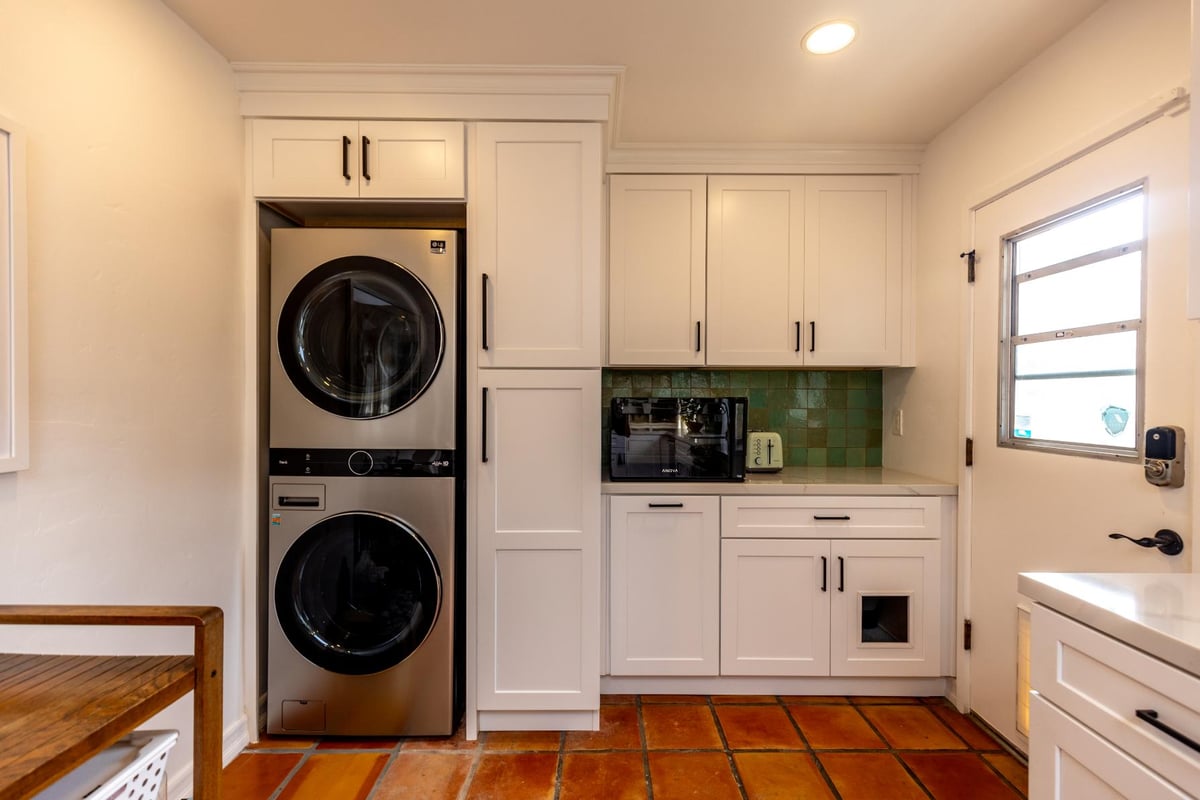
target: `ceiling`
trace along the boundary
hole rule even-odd
[[[1104,0],[665,0],[443,0],[421,3],[391,0],[161,0],[230,61],[451,65],[608,65],[625,67],[612,141],[617,146],[920,145],[926,143],[992,89],[1102,5]],[[799,39],[815,24],[830,19],[850,19],[860,27],[859,39],[840,54],[819,57],[803,54]]]

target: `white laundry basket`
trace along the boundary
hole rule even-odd
[[[166,764],[168,755],[178,738],[178,731],[135,731],[95,756],[42,792],[34,796],[33,800],[159,800],[166,797]]]

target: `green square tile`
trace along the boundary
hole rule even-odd
[[[789,387],[796,389],[803,389],[808,388],[808,372],[801,370],[793,370],[789,372]]]
[[[826,452],[825,448],[815,448],[809,447],[806,454],[807,460],[807,466],[826,466]]]
[[[786,409],[791,407],[791,391],[787,389],[768,389],[768,406],[772,408],[782,408]]]
[[[696,389],[708,389],[710,386],[710,374],[702,371],[693,371],[691,374],[691,388]]]
[[[710,380],[710,387],[715,390],[718,389],[729,389],[729,373],[726,371],[714,371],[709,374]]]
[[[836,467],[842,467],[846,466],[847,456],[847,452],[846,448],[840,447],[829,447],[827,450],[827,466]]]
[[[672,397],[672,389],[666,388],[655,387],[650,390],[650,396],[656,398],[668,398]]]
[[[816,428],[824,428],[828,426],[828,413],[826,409],[822,408],[809,408],[807,411],[807,424],[809,429]]]
[[[834,371],[827,374],[828,387],[834,389],[843,389],[847,388],[847,373],[843,371]]]
[[[690,388],[691,384],[691,372],[683,370],[676,370],[671,372],[671,382],[672,388]]]
[[[867,427],[867,409],[849,409],[846,413],[846,427]]]
[[[789,447],[793,450],[797,448],[805,448],[808,444],[808,434],[809,432],[807,428],[794,428],[789,430]],[[803,464],[803,461],[797,461],[796,464]]]
[[[869,388],[867,391],[867,398],[866,407],[871,409],[882,408],[882,389]]]
[[[808,387],[811,389],[823,389],[828,388],[829,373],[825,371],[810,371],[808,377]]]
[[[788,387],[788,372],[783,370],[771,370],[767,372],[768,378],[768,387],[774,389],[783,389]]]
[[[867,447],[867,429],[848,429],[846,432],[846,446],[851,447]]]
[[[765,371],[754,371],[750,373],[750,387],[765,389],[769,387],[769,372]]]
[[[653,387],[652,376],[646,373],[639,372],[632,375],[632,389],[638,396],[648,394]]]
[[[807,432],[806,446],[810,448],[825,448],[828,444],[828,430],[824,428],[810,428]]]
[[[608,369],[603,369],[601,376],[601,388],[612,388],[612,380],[613,376],[612,371]]]
[[[787,426],[789,409],[782,407],[770,407],[768,423],[772,431],[779,431]]]
[[[830,408],[828,411],[828,426],[831,428],[843,428],[847,427],[847,418],[848,412],[844,409],[838,409]]]
[[[847,390],[831,388],[825,391],[826,397],[826,404],[829,409],[847,409]]]
[[[868,447],[882,447],[883,432],[880,428],[867,429],[867,441],[866,443]]]
[[[788,422],[789,426],[802,428],[807,426],[807,409],[803,408],[792,408],[788,410]]]
[[[866,466],[871,467],[878,467],[882,466],[882,448],[867,448],[866,453]]]
[[[847,372],[847,380],[846,387],[852,389],[863,389],[867,388],[867,373],[862,371]]]
[[[867,400],[868,390],[862,389],[854,389],[847,392],[847,408],[867,408]]]
[[[882,410],[879,408],[871,408],[866,410],[866,427],[871,428],[882,428]]]
[[[866,448],[847,448],[845,452],[845,465],[849,467],[863,467],[867,466],[866,459]]]
[[[831,428],[826,429],[827,438],[826,443],[828,447],[833,447],[844,448],[847,444],[847,431],[843,428]]]
[[[786,452],[785,462],[786,466],[803,466],[807,464],[806,447],[791,446]]]
[[[819,389],[807,389],[808,397],[806,406],[810,409],[824,409],[828,408],[825,388]]]
[[[652,376],[652,386],[654,390],[672,389],[671,379],[669,373],[657,373]]]
[[[873,370],[867,372],[867,387],[871,389],[881,389],[883,384],[883,376],[881,370]]]
[[[671,391],[671,396],[677,398],[685,398],[694,396],[694,391],[690,388],[673,388]]]
[[[632,382],[630,374],[626,372],[619,372],[613,374],[612,387],[616,396],[628,396],[632,389]]]
[[[743,370],[729,372],[729,387],[732,389],[746,389],[750,387],[750,372]]]
[[[755,409],[766,409],[768,405],[768,390],[764,388],[751,388],[748,392],[748,396],[750,408]]]
[[[767,430],[769,422],[769,411],[765,408],[752,408],[748,411],[748,428],[755,430]]]
[[[803,408],[807,407],[807,389],[799,388],[789,389],[790,393],[789,405],[794,408]]]

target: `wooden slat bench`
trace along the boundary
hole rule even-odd
[[[0,800],[16,800],[31,797],[189,692],[194,690],[194,800],[219,800],[222,750],[222,695],[223,617],[220,608],[197,606],[32,606],[0,605],[0,624],[162,626],[194,626],[194,655],[160,656],[91,656],[0,654]]]

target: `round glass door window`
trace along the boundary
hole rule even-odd
[[[317,406],[341,417],[367,419],[388,416],[413,402],[426,390],[440,368],[445,346],[444,323],[435,299],[422,281],[399,265],[372,256],[349,256],[329,261],[307,274],[290,293],[280,312],[277,347],[283,368],[298,391]]]
[[[360,675],[376,673],[397,665],[418,649],[431,632],[439,613],[442,589],[439,567],[421,536],[399,520],[376,514],[357,512],[328,517],[307,530],[284,554],[274,587],[277,618],[287,638],[300,654],[321,668],[341,674]]]

